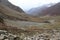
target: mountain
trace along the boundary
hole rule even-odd
[[[60,3],[55,3],[57,4],[53,4],[52,7],[50,3],[49,6],[50,4],[50,8],[48,5],[40,7],[34,8],[28,11],[30,14],[31,12],[31,15],[37,16],[41,16],[50,15],[51,16],[56,15],[60,15]]]
[[[10,7],[5,6],[7,5],[0,4],[0,17],[1,17],[5,19],[10,19],[15,20],[28,21],[32,21],[39,22],[40,20],[40,18],[30,16],[25,14],[26,13],[21,13],[9,8]]]
[[[14,5],[7,0],[0,0],[0,4],[3,4],[9,7],[10,8],[15,10],[21,13],[26,13],[19,7]]]
[[[33,8],[28,11],[29,14],[34,16],[38,16],[40,14],[41,15],[43,13],[40,13],[44,10],[45,10],[51,6],[55,4],[49,3],[51,4],[46,4],[42,6]]]
[[[46,9],[48,7],[43,7],[45,6],[41,7],[33,8],[32,9],[28,11],[28,13],[34,16],[38,15],[41,11]]]
[[[28,11],[29,14],[35,16],[39,16],[37,15],[42,13],[39,13],[47,8],[49,7],[43,6],[41,7],[33,8]]]
[[[54,5],[41,12],[43,14],[41,15],[46,15],[55,16],[60,15],[60,3],[58,3]]]
[[[17,9],[16,10],[14,9],[15,8],[15,6],[13,6],[8,3],[8,0],[4,0],[4,1],[3,0],[0,0],[0,17],[4,19],[10,19],[10,20],[30,21],[30,22],[42,22],[43,19],[41,19],[37,17],[30,16],[26,14],[23,11],[20,12],[20,11],[18,12],[18,11],[16,11]],[[10,6],[7,6],[7,4],[10,5]],[[4,2],[2,3],[2,1]],[[6,4],[5,3],[6,3]],[[12,6],[12,7],[11,6]],[[10,7],[11,7],[11,8]],[[20,10],[21,10],[21,9]]]

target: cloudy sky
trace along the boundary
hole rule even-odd
[[[42,6],[42,5],[51,3],[55,3],[60,2],[60,0],[9,0],[11,3],[20,7],[24,10],[28,10],[34,7]]]

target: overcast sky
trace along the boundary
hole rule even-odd
[[[41,5],[52,3],[56,3],[60,1],[60,0],[8,0],[15,5],[19,6],[20,7],[24,10],[28,10],[34,7],[43,6]]]

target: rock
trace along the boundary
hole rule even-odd
[[[14,40],[20,40],[20,38],[19,37],[15,37]]]

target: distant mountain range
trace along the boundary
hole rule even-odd
[[[40,16],[49,15],[53,16],[54,15],[60,15],[60,3],[55,4],[51,5],[52,4],[41,6],[43,7],[32,8],[32,9],[28,11],[31,15],[36,16]]]
[[[41,7],[33,8],[28,11],[28,12],[30,15],[37,16],[39,14],[41,14],[39,13],[48,8],[47,6],[43,6]]]

